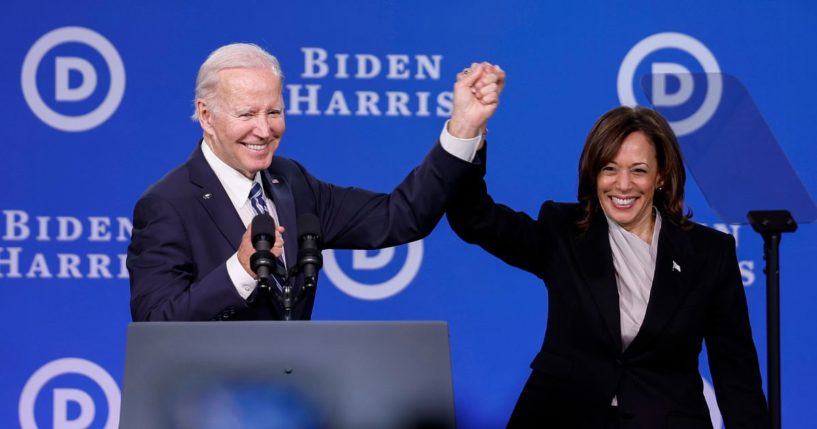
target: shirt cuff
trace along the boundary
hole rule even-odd
[[[238,260],[237,253],[235,253],[227,260],[226,265],[227,271],[230,278],[239,295],[246,300],[252,293],[258,284],[255,279],[247,273]]]
[[[450,154],[466,162],[473,162],[476,156],[476,152],[483,137],[481,133],[472,139],[463,139],[452,136],[447,130],[448,121],[446,121],[440,136],[440,143],[444,150]]]

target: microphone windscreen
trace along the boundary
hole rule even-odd
[[[258,240],[263,239],[274,241],[275,233],[275,227],[273,218],[267,214],[259,214],[252,219],[252,242],[255,247]]]
[[[299,236],[312,235],[319,236],[321,230],[320,226],[320,222],[318,218],[315,214],[310,213],[306,213],[298,217],[297,222],[297,229]]]

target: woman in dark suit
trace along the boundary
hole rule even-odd
[[[476,177],[456,195],[448,212],[449,224],[467,242],[477,244],[509,264],[535,274],[545,282],[548,292],[548,321],[542,348],[531,364],[532,371],[513,412],[508,427],[601,428],[712,428],[697,362],[705,339],[718,404],[727,428],[768,427],[769,421],[733,237],[691,222],[691,213],[683,214],[685,171],[677,140],[667,122],[655,111],[644,108],[619,107],[604,114],[589,132],[579,163],[578,203],[544,202],[536,220],[493,201],[481,177]]]

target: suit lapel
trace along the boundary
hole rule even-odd
[[[193,184],[201,189],[195,197],[211,218],[215,227],[231,245],[234,250],[238,249],[242,236],[246,229],[222,185],[204,157],[200,147],[201,141],[188,161],[190,180]]]
[[[616,351],[621,351],[621,332],[620,323],[619,300],[612,254],[609,242],[606,219],[602,216],[595,216],[588,231],[577,237],[577,254],[581,267],[581,272],[603,319]]]
[[[640,329],[627,351],[633,353],[645,347],[657,337],[666,325],[670,321],[692,287],[691,279],[699,265],[695,259],[689,239],[683,231],[665,220],[659,235],[658,251],[656,259],[656,265],[646,313]]]
[[[297,242],[298,233],[297,230],[295,206],[293,195],[289,183],[281,176],[264,171],[262,177],[265,185],[275,205],[278,219],[281,225],[285,227],[284,236],[284,248],[287,267],[289,269],[297,263],[298,240]]]

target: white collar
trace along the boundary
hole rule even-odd
[[[261,184],[261,177],[260,172],[256,173],[254,179],[250,180],[233,168],[228,165],[215,154],[205,140],[202,140],[201,147],[202,152],[207,162],[216,175],[234,206],[238,209],[249,203],[249,192],[255,182]]]
[[[653,211],[655,215],[655,220],[650,248],[654,251],[656,250],[660,231],[662,224],[662,217],[659,210],[653,205]],[[619,231],[623,234],[635,237],[646,244],[638,235],[627,230],[622,226],[604,213],[607,220],[610,231]]]

